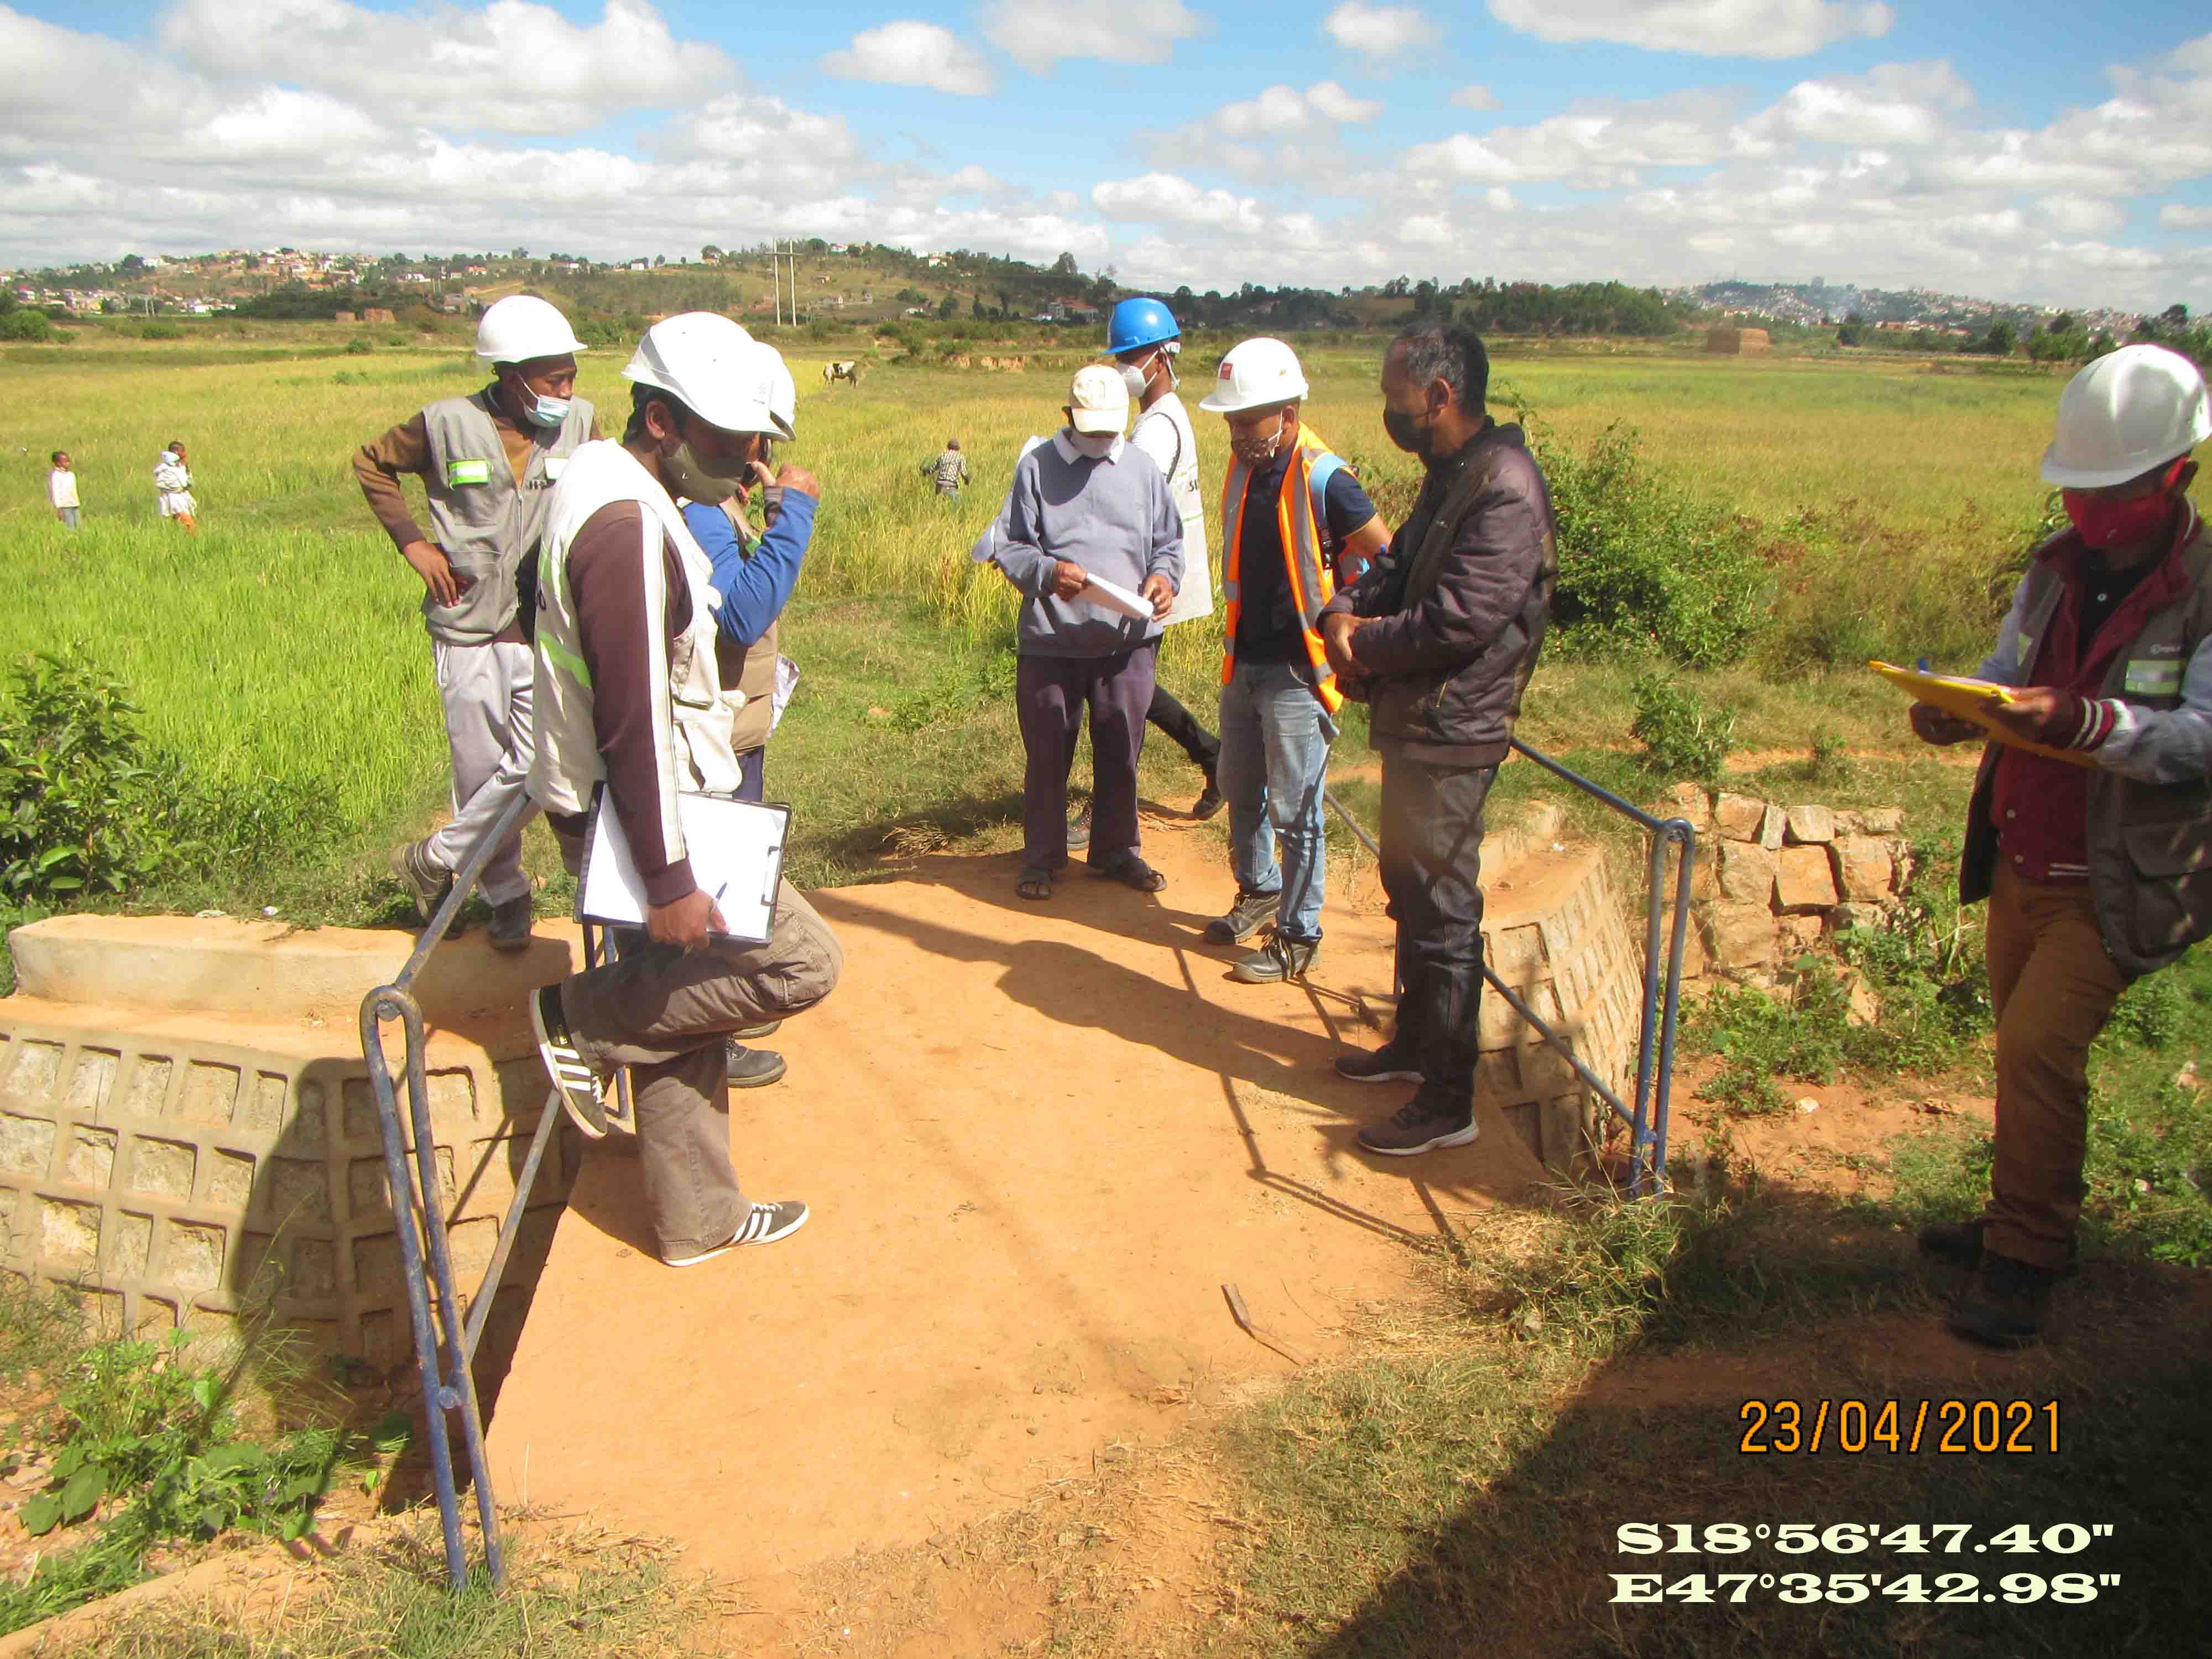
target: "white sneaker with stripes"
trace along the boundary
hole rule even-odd
[[[769,1203],[754,1203],[733,1235],[725,1242],[690,1255],[664,1257],[665,1264],[674,1268],[696,1265],[738,1248],[773,1243],[787,1237],[805,1224],[809,1216],[808,1206],[801,1200],[782,1200]]]
[[[589,1139],[605,1138],[609,1127],[603,1084],[576,1048],[568,1027],[558,983],[540,988],[530,998],[532,1024],[542,1060],[561,1103],[576,1127]]]

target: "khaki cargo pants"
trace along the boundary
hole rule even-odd
[[[1995,1157],[1984,1245],[1990,1251],[2049,1270],[2066,1267],[2082,1199],[2088,1092],[2086,1066],[2089,1050],[2128,982],[2105,950],[2087,884],[2039,885],[2018,878],[2000,862],[1988,905],[1986,957],[1996,1023]]]
[[[725,1046],[731,1031],[801,1012],[830,994],[842,971],[842,949],[829,926],[787,881],[781,885],[774,935],[765,945],[720,942],[693,953],[647,941],[641,931],[628,932],[619,960],[568,978],[562,984],[562,1006],[579,1048],[597,1070],[629,1066],[646,1195],[663,1256],[690,1255],[727,1241],[747,1212],[748,1203],[730,1155]]]

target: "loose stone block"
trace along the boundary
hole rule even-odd
[[[1814,805],[1792,805],[1788,809],[1785,820],[1785,837],[1787,842],[1796,844],[1824,844],[1832,841],[1836,833],[1834,816],[1828,807]]]
[[[1702,786],[1689,781],[1674,785],[1662,799],[1654,815],[1664,818],[1680,818],[1703,834],[1713,823],[1713,806],[1711,799]]]
[[[1868,836],[1851,836],[1837,839],[1834,848],[1842,895],[1845,899],[1856,902],[1876,902],[1889,896],[1896,868],[1888,842]]]
[[[1778,850],[1783,846],[1787,817],[1779,806],[1768,805],[1764,809],[1758,836],[1759,845],[1771,851]]]
[[[1878,836],[1894,836],[1903,833],[1905,815],[1901,808],[1889,807],[1863,810],[1859,815],[1863,833]]]
[[[1825,931],[1824,918],[1818,914],[1786,915],[1780,919],[1779,927],[1782,941],[1785,947],[1793,951],[1802,951],[1818,945]]]
[[[1775,890],[1779,855],[1752,842],[1723,842],[1719,848],[1717,881],[1720,898],[1733,903],[1769,905]]]
[[[1713,817],[1714,827],[1722,836],[1734,840],[1753,840],[1757,838],[1766,811],[1765,804],[1755,799],[1740,794],[1723,792],[1716,799]]]
[[[1778,934],[1775,919],[1766,904],[1738,903],[1723,901],[1705,907],[1703,921],[1707,948],[1714,964],[1725,969],[1737,969],[1771,963],[1777,955]]]
[[[1776,883],[1776,899],[1778,906],[1784,913],[1825,912],[1840,901],[1828,847],[1821,845],[1784,848],[1780,853]]]

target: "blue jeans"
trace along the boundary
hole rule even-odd
[[[1296,665],[1239,663],[1221,696],[1218,784],[1229,805],[1232,866],[1240,892],[1279,894],[1278,933],[1295,942],[1318,942],[1325,889],[1326,847],[1322,816],[1326,766],[1337,726]]]

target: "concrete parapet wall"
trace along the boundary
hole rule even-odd
[[[223,1328],[252,1307],[265,1306],[326,1347],[382,1370],[408,1360],[411,1341],[375,1108],[350,1018],[249,1019],[229,1014],[64,1001],[21,994],[0,1001],[0,1267],[42,1282],[78,1285],[110,1304],[106,1329]],[[467,1294],[486,1267],[548,1090],[542,1069],[512,1005],[434,1028],[426,1051],[441,1208],[450,1223],[456,1279]],[[573,1178],[576,1145],[563,1133],[551,1145],[503,1284],[533,1279]],[[473,965],[501,992],[493,954],[479,944],[447,946],[461,984]],[[386,1027],[388,1051],[399,1066],[398,1028]],[[336,931],[302,937],[326,951]],[[11,944],[54,926],[18,928]],[[282,955],[280,941],[258,941],[256,949]],[[388,956],[392,935],[368,936]]]

